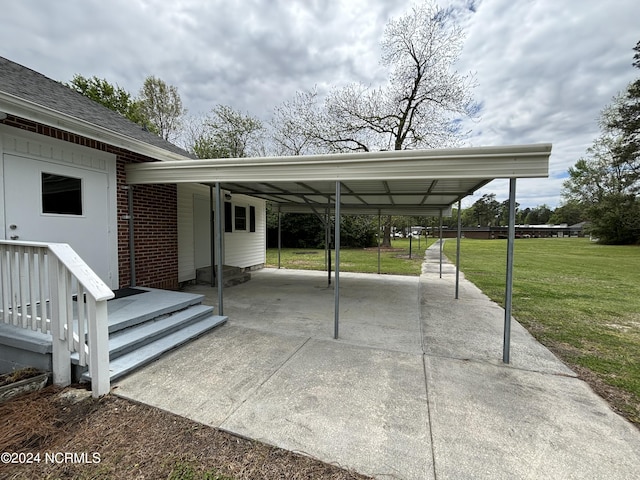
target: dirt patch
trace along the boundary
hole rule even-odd
[[[409,254],[401,254],[399,255],[395,255],[395,259],[396,258],[407,260],[418,261],[422,262],[424,260],[423,259],[415,254],[414,254],[410,256]]]
[[[401,252],[406,250],[407,249],[401,248],[385,247],[381,247],[380,250],[382,252]],[[363,249],[366,251],[377,251],[379,247],[368,247]]]
[[[12,400],[0,406],[0,452],[12,453],[16,464],[5,454],[0,471],[0,478],[21,479],[46,478],[102,479],[113,478],[149,479],[178,478],[222,480],[237,479],[366,479],[367,477],[312,458],[232,435],[149,406],[139,404],[111,395],[96,400],[76,389],[59,390],[52,386],[41,391]]]
[[[580,366],[570,360],[580,354],[582,351],[566,343],[552,342],[545,342],[541,342],[558,357],[563,360],[565,364],[577,374],[579,378],[588,384],[595,393],[601,397],[608,403],[612,410],[624,417],[640,430],[640,406],[630,393],[614,386],[608,384],[600,377],[588,368]],[[528,325],[528,330],[535,336],[536,328]],[[538,328],[537,331],[542,331],[542,328]]]

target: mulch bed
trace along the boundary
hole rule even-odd
[[[22,462],[32,460],[30,464],[8,463],[5,455],[0,466],[0,478],[19,479],[50,478],[104,479],[111,478],[143,479],[204,479],[217,480],[240,479],[366,479],[367,477],[312,458],[232,435],[149,406],[136,403],[111,395],[98,399],[91,398],[90,393],[76,388],[61,389],[48,387],[40,391],[17,398],[0,405],[0,452],[13,453],[14,460]]]
[[[42,372],[34,368],[23,368],[10,373],[0,375],[0,386],[10,385],[11,384],[23,380],[29,379],[41,374]]]

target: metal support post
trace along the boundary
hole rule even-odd
[[[223,282],[224,251],[223,234],[223,222],[224,210],[221,187],[219,182],[216,182],[215,187],[216,195],[216,212],[219,213],[215,216],[215,220],[217,235],[216,244],[217,256],[217,279],[218,301],[218,315],[223,315]]]
[[[325,234],[325,257],[327,272],[327,284],[329,288],[332,282],[331,277],[332,268],[331,249],[331,237],[330,206],[328,206],[326,211]]]
[[[278,269],[282,268],[281,267],[281,236],[281,215],[280,206],[278,206],[278,215],[277,213],[278,224]]]
[[[459,299],[459,288],[460,266],[460,258],[461,236],[461,199],[458,201],[458,205],[457,232],[456,257],[456,268],[455,291],[455,299]]]
[[[515,206],[516,178],[510,179],[509,198],[509,220],[508,233],[507,256],[506,276],[505,299],[504,337],[503,342],[503,363],[510,363],[510,344],[511,322],[512,301],[513,281],[513,262],[515,234]]]
[[[213,185],[209,185],[209,193],[210,227],[210,233],[211,267],[211,275],[210,282],[212,289],[215,285],[215,257],[216,259],[215,250],[215,225],[214,202],[214,189]]]
[[[442,232],[443,222],[443,218],[442,209],[440,209],[439,214],[439,277],[442,278],[443,264],[443,239]]]
[[[341,182],[337,180],[336,185],[335,212],[335,232],[334,236],[335,248],[335,292],[334,297],[335,301],[334,314],[334,339],[338,339],[339,333],[339,294],[340,288],[339,284],[340,264],[340,213],[341,191]]]
[[[377,273],[381,275],[381,213],[379,209],[378,214],[378,233],[377,238],[378,242],[377,247],[378,247],[377,251],[378,261],[378,268]]]

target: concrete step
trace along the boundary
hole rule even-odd
[[[249,270],[243,268],[237,267],[223,266],[223,287],[229,287],[248,282],[251,278],[251,274]],[[211,285],[211,267],[203,267],[196,270],[196,283]],[[213,285],[217,287],[217,278]]]
[[[128,373],[149,363],[158,358],[165,353],[207,332],[220,325],[224,324],[227,320],[227,316],[210,315],[200,319],[169,334],[156,339],[132,351],[125,353],[110,361],[110,379],[112,381]],[[81,379],[87,381],[91,379],[89,372],[82,373]]]
[[[159,338],[170,334],[202,319],[211,316],[214,310],[214,307],[202,305],[195,305],[188,308],[150,320],[126,329],[117,331],[109,336],[109,359],[113,360],[120,356],[130,352],[154,341]],[[77,364],[79,357],[77,353],[72,355],[72,363]]]
[[[197,294],[191,294],[180,292],[160,290],[144,288],[145,293],[108,302],[109,334],[113,334],[117,332],[154,319],[192,306],[201,304],[204,296]]]

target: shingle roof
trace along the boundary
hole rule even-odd
[[[0,90],[6,93],[48,108],[60,113],[74,117],[83,121],[112,131],[150,145],[187,157],[194,158],[191,154],[156,135],[144,129],[139,125],[130,121],[121,115],[88,98],[57,81],[51,79],[35,71],[0,56]]]

